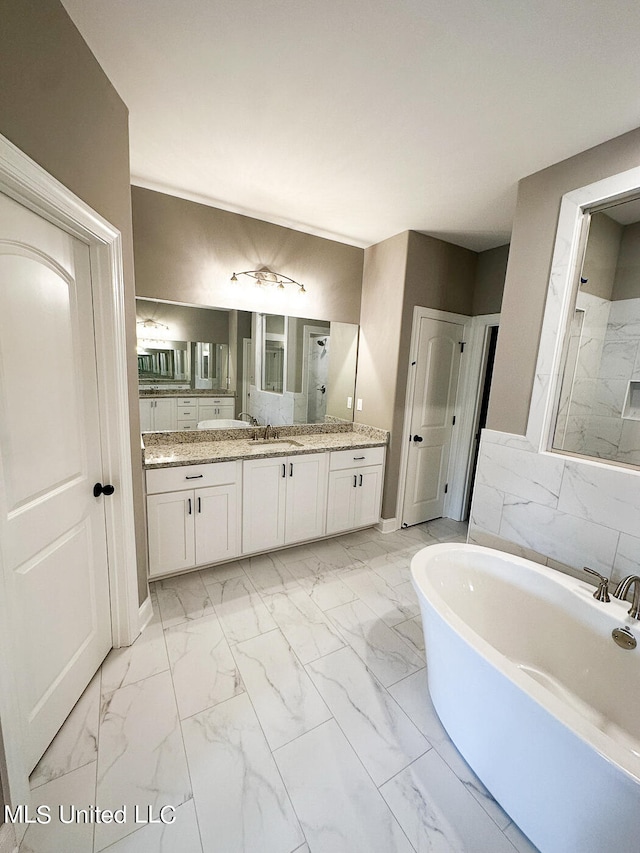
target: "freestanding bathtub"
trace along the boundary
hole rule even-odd
[[[442,543],[418,551],[411,563],[412,580],[420,602],[426,643],[429,690],[438,715],[460,752],[504,809],[543,853],[637,853],[640,849],[640,623],[626,615],[630,605],[613,598],[606,605],[592,598],[593,586],[532,562],[480,546]],[[613,629],[627,626],[636,636],[638,648],[622,650],[611,637]]]

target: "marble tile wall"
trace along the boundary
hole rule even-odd
[[[576,306],[584,310],[584,314],[574,379],[566,408],[560,405],[555,446],[574,452],[601,458],[614,459],[633,464],[640,464],[640,421],[623,419],[622,413],[630,380],[640,381],[640,299],[629,299],[612,302],[584,293],[579,293]],[[563,434],[562,441],[557,441],[561,430]]]
[[[482,436],[469,528],[469,541],[513,552],[587,579],[581,569],[586,565],[617,580],[627,574],[640,572],[640,471],[616,467],[597,462],[538,451],[527,438],[485,429]]]

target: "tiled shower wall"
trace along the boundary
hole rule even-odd
[[[579,576],[586,565],[616,579],[631,573],[640,574],[640,472],[595,462],[548,453],[541,453],[524,437],[485,429],[482,436],[469,528],[469,541],[512,552]]]
[[[564,427],[566,414],[566,431],[559,442],[557,431],[555,445],[573,452],[640,465],[640,421],[621,418],[630,379],[640,381],[640,299],[628,299],[611,302],[586,293],[579,293],[576,306],[584,312],[574,377],[568,409],[561,406],[558,422],[559,429]]]

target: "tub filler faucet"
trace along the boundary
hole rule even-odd
[[[629,575],[619,582],[614,593],[614,597],[625,600],[630,588],[634,586],[632,605],[628,612],[632,619],[640,620],[640,576],[633,575]]]
[[[606,603],[610,602],[610,597],[608,593],[608,587],[609,579],[603,576],[595,570],[585,566],[584,571],[598,578],[598,586],[596,590],[593,594],[593,597],[597,600]]]

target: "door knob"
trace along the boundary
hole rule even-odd
[[[94,497],[98,497],[102,494],[109,496],[113,494],[115,490],[115,486],[108,484],[104,486],[99,482],[94,485],[93,489],[93,493]]]
[[[413,437],[413,441],[418,443],[423,441],[423,437],[419,435],[414,435]]]

